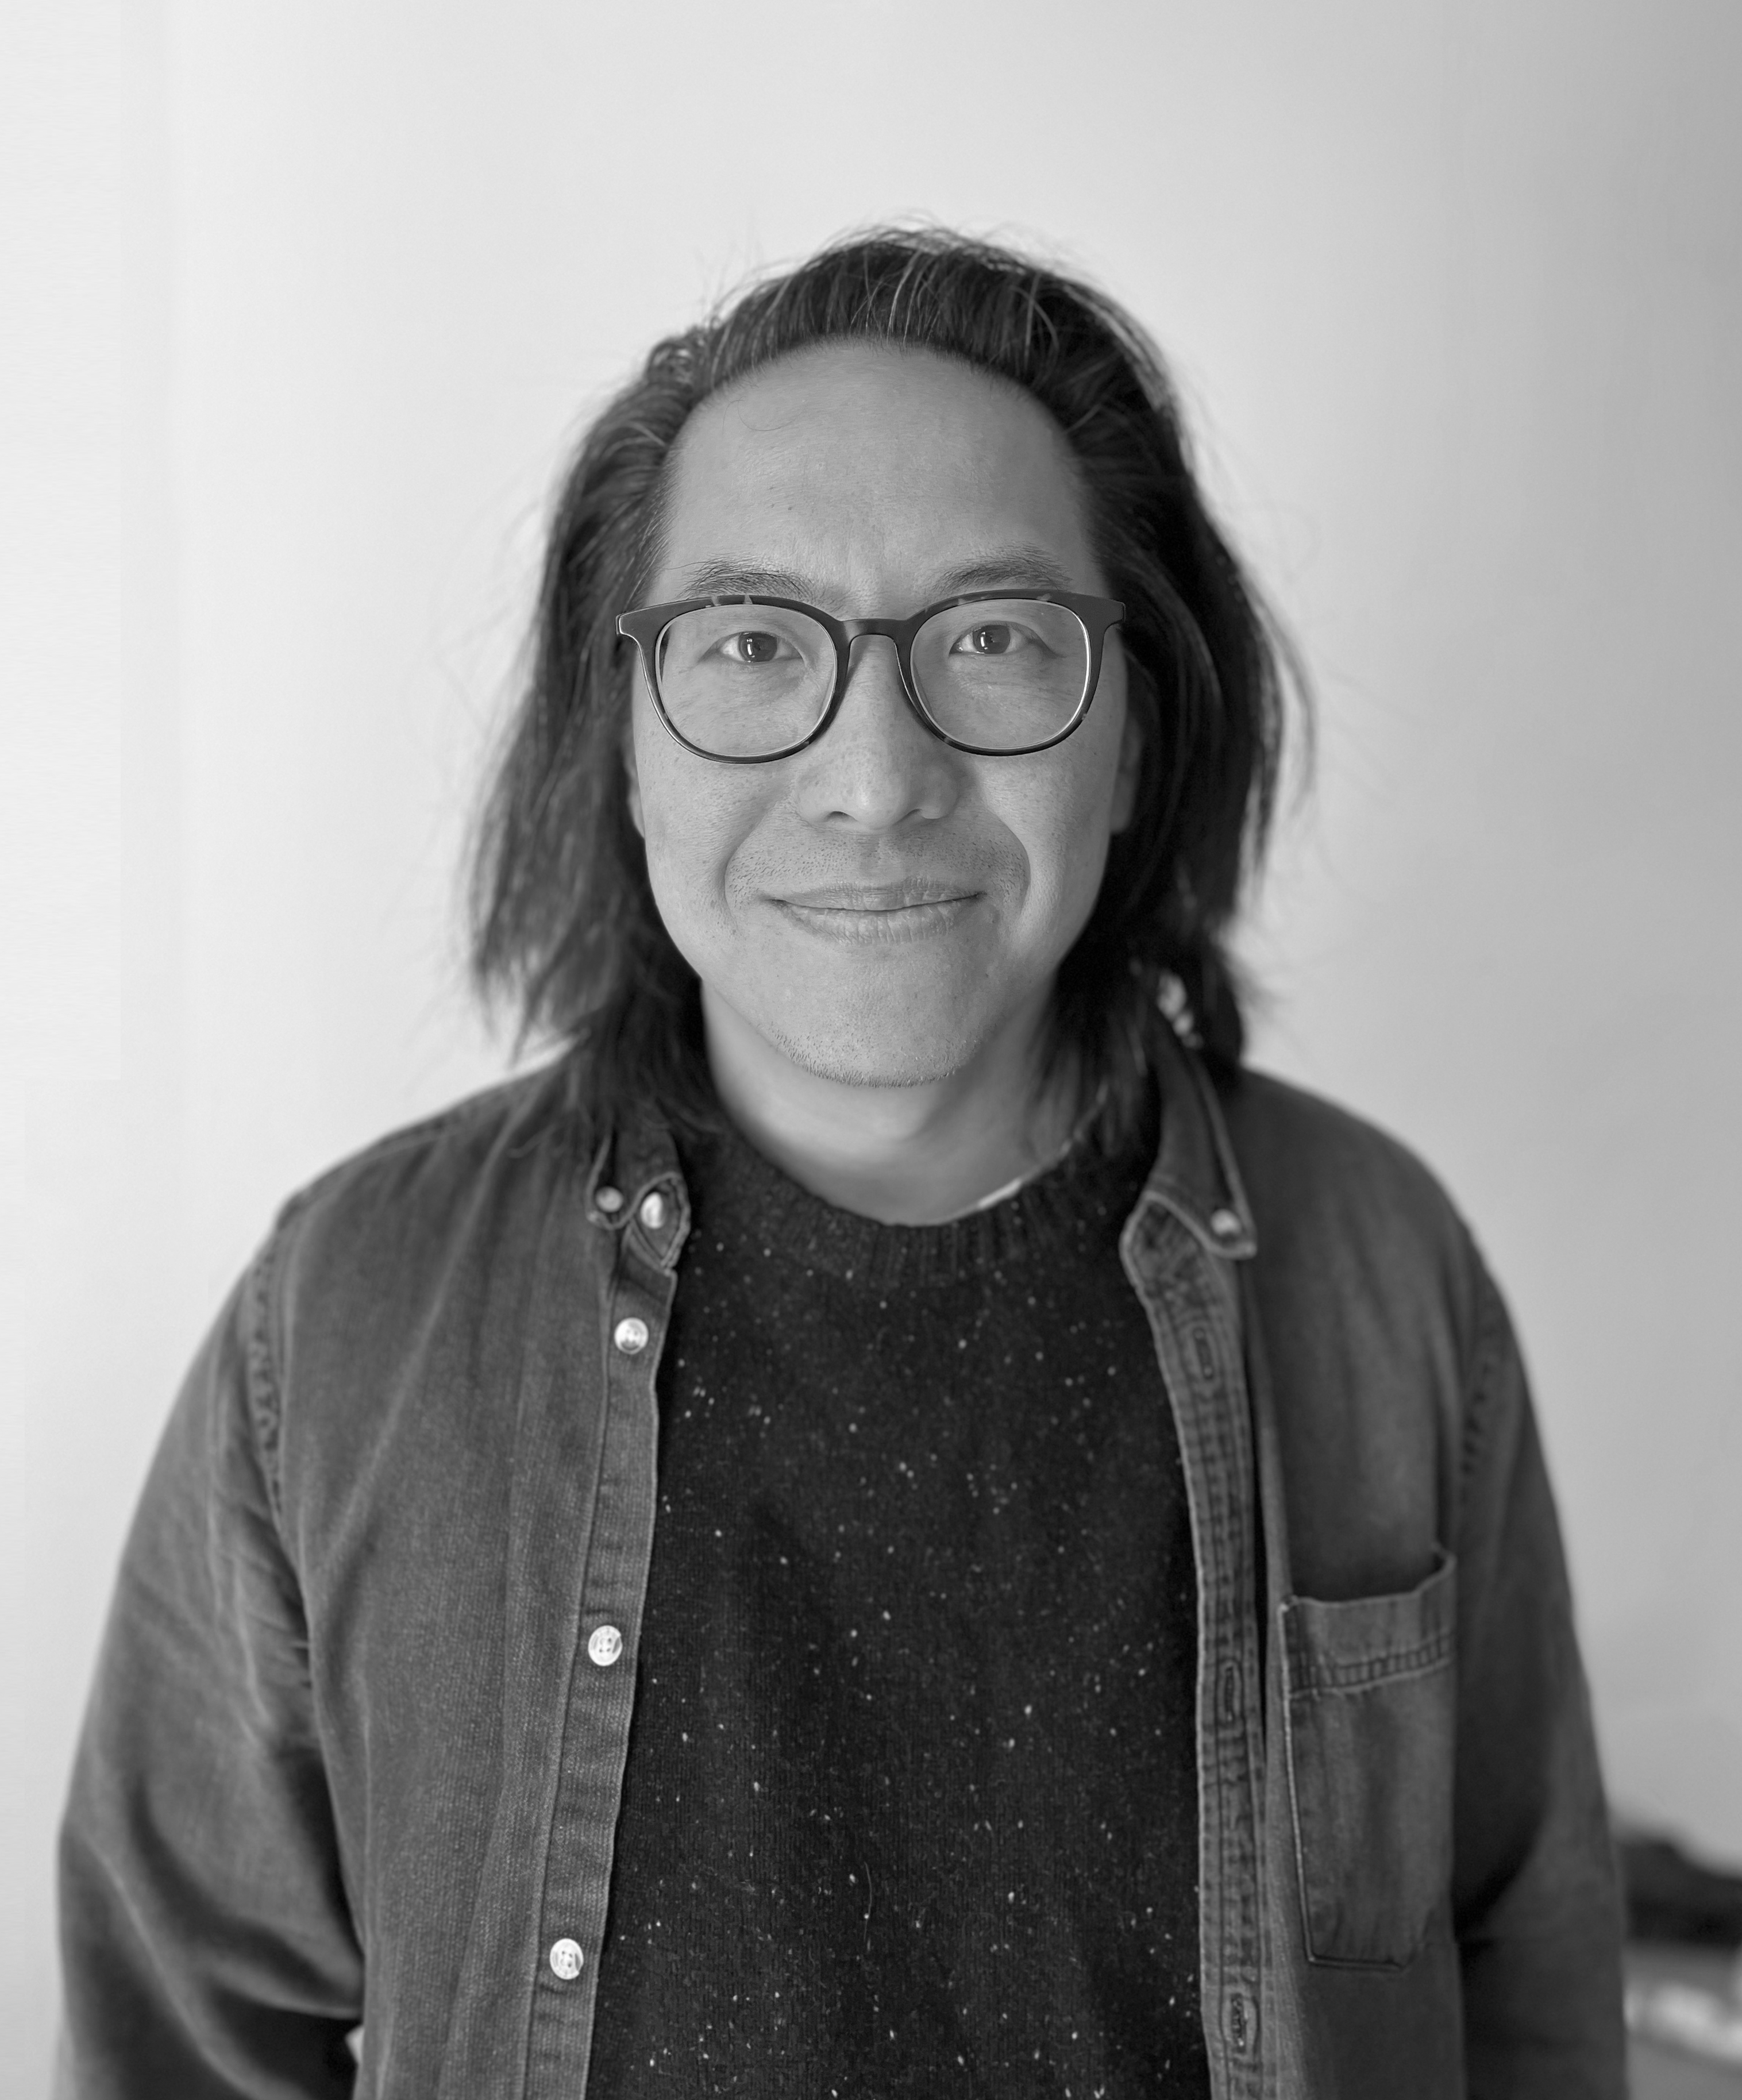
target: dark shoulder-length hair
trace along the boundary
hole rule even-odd
[[[523,1039],[553,1037],[570,1045],[584,1106],[605,1118],[650,1100],[682,1127],[707,1127],[717,1115],[703,1051],[697,982],[662,925],[628,806],[622,752],[633,660],[614,621],[637,602],[652,571],[664,472],[686,420],[710,395],[789,353],[822,342],[866,341],[962,360],[1025,389],[1058,423],[1079,466],[1093,541],[1113,594],[1122,600],[1129,695],[1144,735],[1134,819],[1113,841],[1096,909],[1058,973],[1043,1064],[1047,1074],[1073,1066],[1108,1143],[1118,1142],[1141,1113],[1153,1031],[1162,1012],[1217,1065],[1237,1065],[1245,1039],[1240,987],[1227,942],[1245,882],[1258,867],[1276,801],[1291,655],[1207,510],[1193,475],[1175,393],[1158,352],[1136,322],[1098,289],[1019,254],[940,230],[884,229],[849,238],[730,298],[703,323],[663,341],[587,430],[561,484],[549,540],[523,693],[480,814],[472,871],[472,969],[478,988],[515,1010]]]

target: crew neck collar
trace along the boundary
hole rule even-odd
[[[1087,1139],[1086,1118],[1053,1161],[951,1220],[926,1224],[890,1224],[840,1207],[807,1190],[756,1150],[734,1127],[706,1137],[679,1140],[698,1230],[709,1238],[759,1243],[766,1255],[875,1287],[944,1285],[977,1273],[1013,1266],[1090,1238],[1115,1245],[1120,1228],[1144,1186],[1155,1155],[1158,1109],[1153,1106],[1136,1137],[1114,1158],[1100,1154]]]

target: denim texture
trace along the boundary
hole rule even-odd
[[[290,1202],[196,1359],[160,1446],[125,1553],[62,1831],[63,2100],[289,2100],[354,2092],[373,2100],[570,2100],[584,2093],[655,1512],[655,1382],[690,1218],[674,1146],[655,1118],[602,1135],[582,1126],[562,1066],[497,1089],[349,1161]],[[1147,1313],[1184,1462],[1198,1583],[1201,1951],[1205,2030],[1218,2100],[1434,2100],[1462,2095],[1615,2100],[1624,2092],[1617,1891],[1560,1543],[1528,1392],[1505,1310],[1465,1228],[1430,1176],[1400,1146],[1340,1111],[1255,1074],[1215,1087],[1187,1051],[1167,1050],[1158,1158],[1120,1242],[1124,1266]]]

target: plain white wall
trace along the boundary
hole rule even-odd
[[[52,2015],[48,1845],[106,1589],[131,1499],[183,1360],[284,1193],[335,1156],[501,1068],[458,992],[454,871],[480,758],[501,712],[554,461],[587,408],[644,347],[742,272],[870,218],[911,211],[1048,242],[1131,303],[1174,355],[1224,511],[1306,647],[1323,704],[1317,797],[1288,827],[1249,950],[1272,990],[1259,1055],[1408,1135],[1447,1176],[1507,1281],[1535,1367],[1616,1793],[1718,1851],[1742,1855],[1742,1586],[1735,1286],[1742,1136],[1731,1047],[1742,1034],[1736,580],[1741,570],[1742,16],[1727,0],[1083,1],[1064,14],[1030,0],[775,0],[653,6],[38,2],[0,20],[0,250],[10,287],[0,341],[0,850],[4,904],[0,1268],[7,1714],[0,1756],[8,2092],[40,2089]]]
[[[126,1514],[192,1331],[182,1280],[187,1260],[182,813],[170,418],[172,242],[162,10],[148,4],[87,6],[0,10],[0,2093],[43,2093],[53,2014],[48,1852],[79,1701]]]

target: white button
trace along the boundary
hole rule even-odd
[[[1238,1237],[1242,1230],[1239,1215],[1229,1208],[1220,1208],[1212,1213],[1210,1222],[1212,1231],[1219,1238],[1228,1239]]]
[[[641,1206],[639,1215],[643,1224],[649,1231],[656,1232],[662,1227],[665,1220],[666,1207],[664,1198],[658,1191],[649,1193]]]
[[[596,1202],[598,1208],[610,1215],[621,1209],[625,1200],[621,1192],[614,1187],[602,1185],[596,1192]]]
[[[588,1652],[592,1662],[602,1668],[609,1667],[620,1658],[623,1648],[623,1639],[620,1630],[613,1625],[605,1624],[596,1628],[589,1638]]]
[[[638,1317],[628,1317],[620,1321],[614,1330],[614,1344],[622,1352],[633,1355],[639,1352],[646,1347],[650,1332],[646,1323]]]
[[[565,1981],[573,1980],[580,1973],[584,1963],[583,1952],[579,1943],[571,1938],[564,1937],[555,1941],[550,1948],[548,1957],[551,1969],[558,1978]]]

